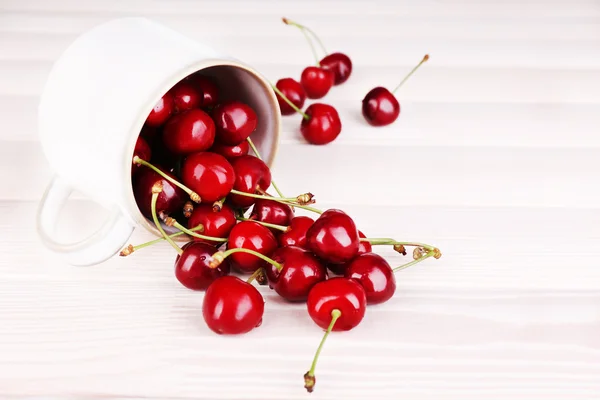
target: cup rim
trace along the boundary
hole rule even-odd
[[[222,66],[234,67],[248,72],[265,90],[268,95],[267,99],[274,113],[274,139],[272,143],[269,158],[264,160],[268,167],[272,166],[278,149],[281,130],[281,115],[277,98],[268,80],[253,68],[237,60],[221,58],[211,58],[202,60],[191,64],[170,75],[162,84],[158,85],[151,99],[141,108],[137,118],[129,130],[129,136],[128,145],[125,152],[125,158],[123,168],[123,176],[130,178],[125,180],[127,186],[125,190],[127,215],[131,216],[135,224],[143,226],[145,230],[156,236],[162,236],[156,227],[140,211],[135,200],[131,178],[131,156],[134,152],[136,143],[145,122],[147,115],[154,106],[158,99],[185,77],[208,68]],[[175,241],[184,241],[189,240],[187,235],[178,236]]]

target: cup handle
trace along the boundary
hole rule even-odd
[[[119,209],[115,208],[100,229],[88,237],[74,243],[60,243],[53,239],[58,219],[61,211],[71,194],[73,189],[59,177],[55,176],[48,186],[44,195],[41,200],[37,215],[37,229],[42,242],[51,250],[64,256],[69,264],[80,266],[86,266],[101,263],[115,254],[124,246],[131,235],[134,227]]]

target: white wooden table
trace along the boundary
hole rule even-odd
[[[319,31],[329,48],[347,51],[356,65],[351,79],[325,99],[339,109],[345,128],[336,142],[323,148],[306,145],[298,134],[299,117],[287,118],[274,174],[285,193],[313,191],[323,207],[338,206],[353,214],[361,229],[372,236],[389,236],[435,243],[445,252],[441,261],[429,261],[399,274],[397,296],[382,306],[370,308],[364,322],[354,331],[330,336],[318,368],[315,399],[547,399],[600,399],[600,4],[597,0],[547,1],[244,1],[0,0],[0,308],[0,397],[5,397],[279,399],[307,398],[301,383],[322,333],[309,319],[303,305],[286,305],[265,288],[261,288],[267,302],[263,326],[243,337],[217,337],[204,326],[200,311],[202,294],[184,290],[172,276],[173,251],[164,245],[91,268],[71,268],[39,245],[33,223],[37,202],[51,174],[37,142],[35,105],[52,62],[79,33],[100,22],[123,15],[145,15],[251,63],[272,80],[287,76],[297,77],[312,57],[299,32],[280,23],[281,15],[298,19]],[[428,51],[432,58],[400,92],[402,111],[399,121],[387,129],[368,128],[359,113],[362,96],[375,85],[393,86]],[[61,227],[66,238],[93,230],[103,214],[81,196],[74,198]],[[395,265],[403,261],[392,252],[381,249]],[[133,243],[148,239],[147,234],[136,232]]]

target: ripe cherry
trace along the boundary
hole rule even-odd
[[[335,274],[338,275],[345,275],[349,263],[338,264],[328,263],[327,268]],[[372,247],[370,243],[365,241],[359,241],[358,255],[370,252],[372,251]],[[367,237],[360,231],[358,231],[359,239]]]
[[[217,139],[218,142],[232,146],[237,145],[245,141],[256,128],[258,122],[256,114],[252,108],[246,104],[238,101],[232,101],[217,105],[212,112],[212,117],[215,123]]]
[[[391,93],[387,88],[377,87],[368,92],[362,102],[362,113],[367,122],[373,126],[384,126],[393,123],[398,117],[400,113],[400,105],[394,94],[411,75],[425,62],[430,58],[426,54],[421,61],[400,83]]]
[[[212,259],[212,255],[215,251],[215,247],[205,243],[194,242],[190,242],[182,247],[182,254],[177,256],[175,263],[175,275],[179,282],[186,287],[193,290],[206,290],[212,282],[221,277],[229,274],[230,268],[229,263],[226,259],[218,266],[214,268],[209,265]]]
[[[384,258],[374,253],[365,253],[357,256],[347,266],[345,273],[346,278],[357,280],[365,290],[368,304],[377,304],[385,302],[391,298],[394,294],[396,289],[396,282],[393,270]]]
[[[352,62],[348,56],[339,52],[331,53],[324,57],[320,62],[322,68],[333,72],[334,76],[334,85],[338,85],[344,83],[349,77],[352,71]]]
[[[157,205],[157,210],[168,215],[180,210],[187,198],[186,193],[180,188],[176,186],[149,168],[143,166],[133,179],[133,186],[134,196],[138,207],[143,215],[150,218],[151,214],[150,202],[152,194],[152,187],[157,182],[162,182],[163,189],[158,196]],[[164,169],[158,168],[171,178],[175,178],[171,173],[167,172]]]
[[[305,216],[298,216],[291,219],[287,230],[280,235],[278,239],[280,246],[295,246],[307,249],[307,240],[306,235],[309,228],[313,225],[314,221],[312,218]]]
[[[324,97],[330,90],[334,83],[334,74],[332,71],[316,66],[309,66],[302,71],[300,82],[305,91],[308,98],[311,99],[319,99]]]
[[[221,199],[227,195],[233,187],[235,180],[235,174],[232,165],[222,156],[216,153],[204,152],[190,154],[183,163],[181,170],[181,177],[184,184],[191,189],[200,195],[202,202],[211,203]]]
[[[294,213],[289,205],[274,201],[265,199],[257,199],[254,205],[250,218],[256,221],[259,221],[277,225],[288,226],[294,216]],[[280,231],[272,230],[275,234]]]
[[[191,229],[199,225],[203,226],[202,234],[207,236],[223,238],[227,238],[229,234],[237,222],[234,211],[227,205],[222,205],[220,211],[215,210],[211,204],[201,204],[195,206],[188,221],[188,228]],[[193,240],[215,245],[217,243],[200,238],[193,237]]]
[[[195,88],[202,93],[203,97],[202,98],[201,107],[205,109],[211,109],[217,104],[219,96],[219,91],[218,87],[214,81],[210,78],[199,74],[195,74],[187,78]]]
[[[264,311],[264,301],[259,291],[251,284],[233,276],[224,276],[214,281],[207,290],[204,296],[202,307],[202,311],[204,319],[210,329],[219,334],[239,334],[246,333],[261,325]]]
[[[141,136],[139,136],[136,142],[133,157],[137,156],[143,160],[150,161],[151,155],[152,154],[151,149],[146,140]],[[132,163],[132,174],[138,171],[144,167],[138,164]]]
[[[246,155],[233,159],[231,162],[234,172],[235,178],[233,189],[246,193],[255,194],[257,190],[263,192],[267,190],[271,183],[271,174],[267,165],[261,160],[254,156]],[[227,198],[234,204],[239,207],[247,207],[255,203],[256,199],[254,198],[234,194]]]
[[[248,154],[249,150],[249,145],[247,141],[244,141],[239,144],[231,146],[215,142],[209,151],[219,154],[223,156],[229,160]]]
[[[366,310],[366,296],[365,291],[361,285],[354,280],[339,277],[327,280],[316,284],[309,293],[307,303],[307,307],[309,315],[318,326],[327,330],[318,348],[309,371],[304,375],[305,383],[305,387],[308,392],[312,392],[316,381],[314,373],[319,355],[328,335],[332,331],[345,331],[355,328],[362,320]]]
[[[174,86],[170,91],[173,97],[174,111],[177,112],[181,112],[200,107],[203,97],[203,95],[201,91],[187,80],[183,80]]]
[[[303,119],[301,123],[301,132],[304,138],[311,144],[321,145],[329,143],[336,139],[341,131],[341,122],[338,114],[335,108],[329,105],[320,103],[315,103],[306,108],[305,114],[309,117]]]
[[[285,78],[277,81],[276,86],[285,96],[290,101],[299,109],[303,108],[306,98],[306,92],[300,83],[291,78]],[[282,115],[291,115],[296,112],[281,96],[277,94],[278,101]]]
[[[168,92],[160,98],[157,102],[154,107],[149,114],[145,122],[145,124],[152,127],[156,127],[164,124],[173,112],[174,110],[173,98],[172,93]]]
[[[165,145],[172,153],[184,155],[207,150],[212,146],[215,139],[215,124],[209,115],[200,109],[192,109],[173,116],[166,124],[163,133],[163,141]]]
[[[289,301],[305,301],[311,288],[319,282],[324,281],[327,277],[326,269],[316,257],[311,253],[298,247],[292,246],[279,248],[272,253],[270,257],[280,265],[271,264],[267,266],[266,273],[269,284],[280,296]]]
[[[227,244],[227,249],[243,248],[252,250],[267,256],[271,254],[277,247],[277,242],[272,232],[267,228],[253,221],[242,221],[233,227],[229,235],[229,240]],[[243,272],[253,272],[259,268],[267,266],[265,261],[251,254],[239,252],[230,255],[232,266]]]
[[[357,229],[353,220],[341,210],[330,209],[323,213],[314,223],[309,229],[307,233],[308,248],[324,261],[337,264],[345,263],[353,259],[357,255],[359,246],[359,237]]]

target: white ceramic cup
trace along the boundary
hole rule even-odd
[[[68,263],[75,265],[92,265],[102,262],[116,253],[126,244],[136,225],[142,225],[157,235],[157,230],[142,216],[135,202],[131,180],[131,163],[136,140],[147,116],[159,98],[184,77],[201,70],[205,74],[214,78],[219,86],[221,99],[237,99],[247,103],[256,111],[259,123],[252,137],[265,161],[270,166],[275,154],[281,121],[277,101],[268,81],[250,67],[170,29],[143,18],[125,18],[111,21],[96,27],[80,36],[61,56],[53,67],[41,97],[39,108],[39,133],[43,150],[55,174],[41,201],[37,217],[38,231],[43,243],[52,250],[63,255]],[[92,235],[75,243],[63,243],[57,240],[55,230],[59,215],[73,190],[77,190],[110,210],[110,216],[103,226]]]

